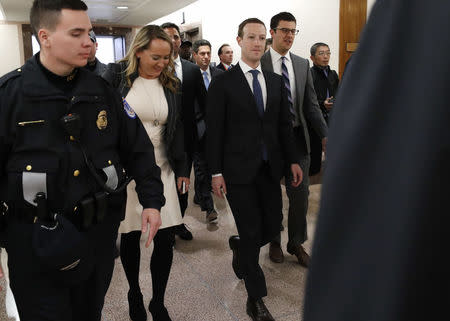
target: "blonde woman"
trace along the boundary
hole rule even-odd
[[[189,188],[188,167],[185,155],[182,123],[180,117],[180,98],[178,90],[179,83],[174,74],[171,40],[159,26],[147,25],[137,33],[125,58],[117,64],[110,64],[103,77],[119,90],[124,98],[124,106],[131,114],[135,112],[141,120],[154,146],[155,157],[157,164],[161,169],[161,179],[164,185],[165,206],[161,210],[162,224],[154,239],[154,247],[150,264],[152,279],[153,297],[148,306],[154,321],[171,321],[164,303],[164,296],[171,267],[173,255],[174,233],[173,227],[183,223],[176,189]],[[125,219],[122,221],[119,231],[121,235],[120,255],[130,288],[128,295],[130,318],[134,321],[148,320],[139,284],[139,273],[141,228],[140,207],[134,187],[134,181],[129,184]]]

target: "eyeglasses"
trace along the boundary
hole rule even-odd
[[[318,54],[320,56],[326,56],[324,55],[330,56],[331,54],[331,52],[329,51],[319,51]]]
[[[279,28],[274,28],[274,30],[280,30],[283,34],[288,35],[286,34],[291,33],[293,35],[297,35],[299,32],[299,30],[297,29]]]

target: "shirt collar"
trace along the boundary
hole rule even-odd
[[[250,71],[251,70],[257,70],[261,73],[262,73],[261,64],[259,64],[257,68],[253,68],[251,67],[241,60],[239,62],[240,67],[244,74]]]
[[[179,54],[175,60],[174,58],[174,64],[180,66],[181,66],[181,59]]]
[[[210,67],[208,65],[208,68],[204,71],[201,69],[200,70],[201,74],[204,75],[202,74],[206,71],[209,77],[211,77]]]
[[[277,61],[281,59],[282,59],[283,56],[276,51],[271,47],[270,48],[270,53],[272,57],[273,61]],[[288,51],[284,57],[285,57],[287,61],[291,61],[290,55],[290,51]]]

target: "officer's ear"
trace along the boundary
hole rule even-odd
[[[45,29],[40,29],[38,32],[38,37],[40,45],[44,47],[49,47],[50,43],[49,42],[49,38],[50,34],[49,30]]]

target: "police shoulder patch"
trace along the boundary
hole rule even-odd
[[[136,114],[135,112],[128,103],[125,99],[125,98],[122,97],[124,109],[129,118],[133,118],[132,119],[136,118]]]

